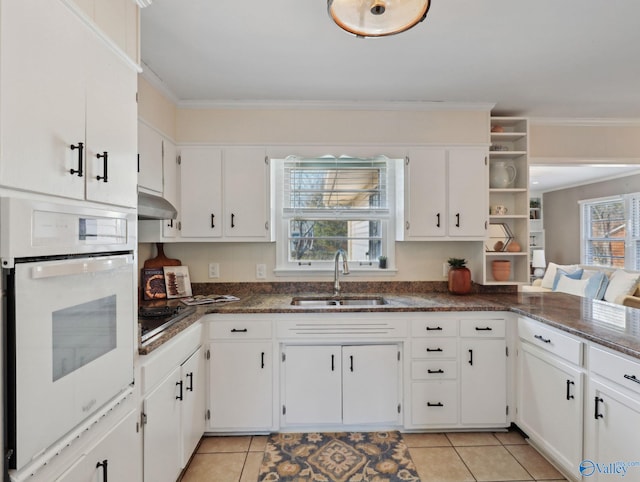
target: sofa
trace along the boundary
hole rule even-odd
[[[551,292],[555,291],[567,293],[594,299],[598,299],[640,309],[640,272],[630,271],[607,267],[600,267],[584,265],[560,265],[553,263],[548,263],[544,277],[537,279],[529,286],[522,286],[522,292]]]

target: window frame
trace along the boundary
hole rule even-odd
[[[289,261],[289,223],[292,217],[284,215],[285,205],[285,169],[286,157],[271,158],[273,169],[275,192],[275,223],[276,265],[274,272],[276,276],[293,276],[323,274],[334,271],[334,260],[305,262]],[[365,262],[349,261],[349,271],[354,276],[362,275],[371,276],[391,276],[397,272],[395,265],[395,230],[396,207],[398,203],[396,196],[396,170],[403,165],[404,159],[390,157],[386,159],[388,215],[382,217],[378,215],[370,218],[381,220],[382,255],[387,256],[387,268],[380,270],[378,259]],[[380,156],[364,156],[352,155],[353,159],[370,159]],[[303,159],[307,158],[320,159],[323,156],[299,156]],[[340,217],[333,217],[337,220],[344,219]]]

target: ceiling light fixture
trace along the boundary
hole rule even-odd
[[[430,6],[430,0],[328,0],[327,5],[329,14],[336,24],[346,31],[360,37],[381,37],[396,34],[407,30],[425,19]]]

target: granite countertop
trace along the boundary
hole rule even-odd
[[[197,312],[175,324],[154,341],[139,349],[140,354],[148,354],[189,326],[206,314],[213,313],[235,314],[278,313],[418,312],[483,311],[509,311],[533,318],[554,327],[640,359],[640,310],[600,301],[596,301],[561,293],[524,293],[513,290],[506,292],[480,292],[463,296],[450,295],[439,285],[430,286],[418,283],[393,285],[394,290],[386,291],[380,290],[389,286],[368,286],[379,291],[366,291],[344,289],[343,296],[383,296],[388,304],[373,306],[346,306],[312,307],[291,305],[292,297],[317,296],[331,292],[325,286],[304,292],[294,291],[257,293],[249,287],[234,286],[236,292],[224,292],[241,297],[239,301],[198,306]],[[170,303],[180,303],[173,299]],[[434,291],[425,291],[433,287]]]

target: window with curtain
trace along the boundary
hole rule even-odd
[[[287,269],[332,268],[336,250],[344,250],[352,268],[377,267],[379,256],[392,256],[393,231],[390,227],[391,217],[394,207],[392,182],[394,161],[384,157],[369,158],[341,157],[302,158],[290,157],[282,160],[275,160],[282,189],[277,190],[279,198],[277,204],[280,216],[277,240],[278,246],[278,267]]]
[[[640,193],[635,193],[610,198],[581,201],[582,250],[581,257],[581,263],[589,265],[605,266],[635,270],[640,270]]]

